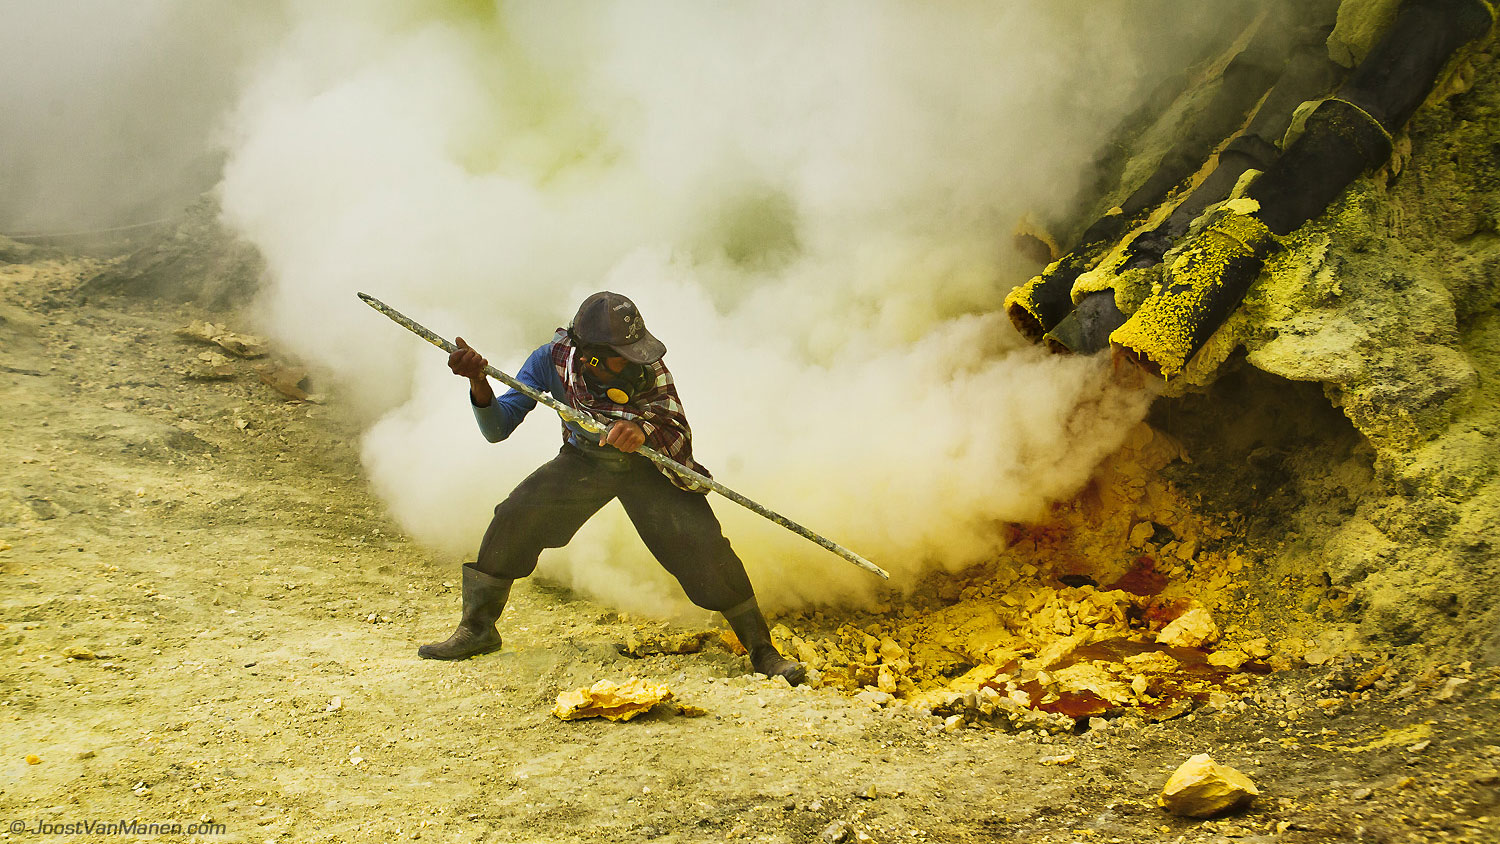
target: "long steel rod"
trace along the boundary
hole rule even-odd
[[[643,444],[636,451],[661,467],[709,488],[736,503],[840,556],[859,567],[886,579],[890,577],[888,572],[852,551],[767,508],[714,480],[679,463]],[[534,389],[492,366],[485,366],[486,374],[555,411],[566,420],[576,423],[591,433],[602,434],[608,426],[593,417],[557,401],[551,396]],[[374,309],[433,345],[451,354],[457,347],[374,297],[360,291],[359,298]]]

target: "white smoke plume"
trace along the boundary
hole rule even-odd
[[[966,567],[994,555],[1004,521],[1038,518],[1049,502],[1073,493],[1144,411],[1146,398],[1112,387],[1101,362],[1051,357],[1020,341],[999,311],[1005,293],[1037,269],[1010,250],[1008,233],[1024,213],[1065,213],[1098,148],[1151,82],[1182,66],[1215,32],[1213,5],[1180,0],[1047,2],[459,2],[375,0],[289,0],[272,16],[277,32],[248,67],[223,139],[228,155],[221,190],[224,219],[263,251],[270,270],[258,313],[283,346],[326,369],[373,420],[362,447],[369,475],[397,518],[418,538],[459,558],[473,554],[494,504],[560,444],[557,419],[540,409],[503,445],[486,444],[472,426],[464,382],[448,373],[443,356],[367,309],[353,294],[367,290],[446,336],[460,335],[510,372],[596,289],[631,295],[667,351],[695,436],[695,453],[725,483],[871,558],[908,586],[926,569]],[[713,504],[767,606],[866,599],[876,578],[718,497]],[[564,550],[546,552],[539,571],[630,611],[674,612],[688,606],[675,584],[651,560],[617,505],[610,505]]]
[[[215,133],[224,111],[234,104],[243,63],[276,33],[275,15],[251,5],[195,0],[0,0],[0,223],[0,233],[62,232],[129,225],[171,216],[215,184],[223,155]]]
[[[443,358],[364,309],[352,293],[367,290],[442,333],[461,336],[511,372],[595,289],[626,292],[664,343],[696,435],[697,455],[722,481],[876,560],[907,584],[925,568],[962,568],[995,553],[1004,521],[1038,518],[1049,501],[1073,492],[1144,411],[1145,399],[1113,388],[1099,362],[1050,357],[1020,342],[999,312],[1004,293],[1034,270],[1008,251],[1006,234],[1022,213],[1059,211],[1111,126],[1131,108],[1154,69],[1173,68],[1210,30],[1195,4],[787,3],[398,4],[361,2],[292,4],[288,36],[261,62],[237,112],[223,195],[226,219],[264,250],[273,274],[263,313],[283,343],[331,368],[379,417],[363,443],[369,474],[399,520],[420,539],[458,555],[472,554],[495,502],[558,447],[557,421],[541,410],[507,443],[491,447],[472,428],[463,382],[447,372]],[[862,599],[876,580],[801,539],[719,498],[714,505],[767,605]],[[616,504],[609,506],[565,550],[545,553],[540,571],[624,608],[662,612],[686,606],[672,580],[653,563]],[[1171,40],[1158,32],[1164,8],[1183,25]]]

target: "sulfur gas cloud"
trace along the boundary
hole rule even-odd
[[[219,190],[225,221],[264,252],[269,274],[256,313],[282,346],[322,367],[370,420],[361,448],[369,477],[406,530],[458,563],[473,553],[495,503],[560,445],[558,420],[540,409],[504,444],[486,444],[472,424],[464,382],[447,371],[443,356],[369,310],[353,294],[366,290],[447,336],[462,335],[499,367],[513,371],[593,290],[629,294],[667,350],[703,461],[721,481],[871,558],[908,586],[926,570],[963,568],[995,554],[1004,522],[1038,518],[1050,502],[1072,494],[1145,411],[1145,397],[1113,386],[1103,362],[1051,357],[1020,341],[1000,312],[1004,294],[1038,268],[1011,251],[1009,234],[1023,214],[1064,214],[1112,130],[1162,75],[1179,69],[1218,34],[1212,5],[1187,0],[995,2],[395,2],[388,0],[293,0],[256,10],[256,37],[234,64],[234,94],[215,137],[226,157]],[[879,581],[842,560],[719,497],[713,504],[767,606],[867,600]],[[565,549],[545,553],[539,572],[629,611],[676,612],[689,606],[635,536],[618,505],[610,505]],[[234,26],[244,10],[225,5],[221,25]]]
[[[234,104],[243,67],[281,32],[276,14],[248,3],[231,4],[214,0],[0,0],[0,165],[0,234],[68,233],[136,225],[173,216],[217,182],[224,152],[217,132],[224,112]]]
[[[1036,268],[1008,251],[1006,236],[1022,213],[1059,211],[1109,131],[1161,71],[1176,68],[1213,27],[1194,3],[1061,3],[650,3],[424,4],[292,3],[284,36],[254,67],[234,114],[222,193],[226,219],[265,252],[272,274],[261,312],[284,344],[331,369],[375,419],[362,444],[369,475],[405,528],[459,560],[474,550],[494,504],[559,445],[558,421],[543,409],[502,445],[487,445],[473,428],[463,382],[447,372],[442,355],[401,334],[352,296],[367,290],[447,335],[461,334],[498,366],[512,371],[592,291],[608,288],[632,296],[668,350],[702,461],[724,482],[877,561],[906,583],[927,568],[963,568],[994,553],[1004,521],[1038,518],[1048,502],[1072,493],[1144,410],[1144,398],[1113,387],[1099,362],[1048,357],[1020,343],[999,313],[1004,292]],[[720,498],[714,505],[768,605],[861,600],[877,583],[870,575]],[[668,577],[654,565],[616,504],[609,506],[564,550],[547,552],[539,571],[626,609],[664,611],[686,606]],[[1164,11],[1183,25],[1174,38],[1159,31]]]

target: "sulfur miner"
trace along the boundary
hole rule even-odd
[[[798,684],[805,678],[805,666],[782,656],[773,642],[741,560],[732,549],[702,490],[635,453],[644,444],[705,475],[709,473],[692,458],[691,433],[670,372],[662,360],[667,348],[648,331],[634,303],[622,294],[601,291],[586,298],[570,324],[529,355],[516,380],[609,424],[603,435],[592,435],[573,423],[563,423],[563,443],[557,456],[527,477],[497,508],[474,561],[462,567],[462,614],[456,630],[447,640],[421,646],[417,653],[423,658],[457,660],[494,651],[502,647],[497,625],[515,579],[531,574],[543,549],[564,546],[591,516],[617,497],[649,550],[678,580],[695,605],[722,613],[749,654],[754,670]],[[450,370],[470,381],[469,399],[481,432],[491,442],[505,441],[537,403],[514,388],[497,398],[484,372],[487,362],[460,337],[449,359]]]

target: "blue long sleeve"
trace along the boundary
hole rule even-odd
[[[493,443],[505,440],[536,405],[535,401],[516,389],[510,389],[485,406],[471,405],[481,432],[488,441]],[[550,343],[541,346],[530,354],[516,376],[517,380],[539,392],[552,392],[551,387],[554,374],[550,359]]]

